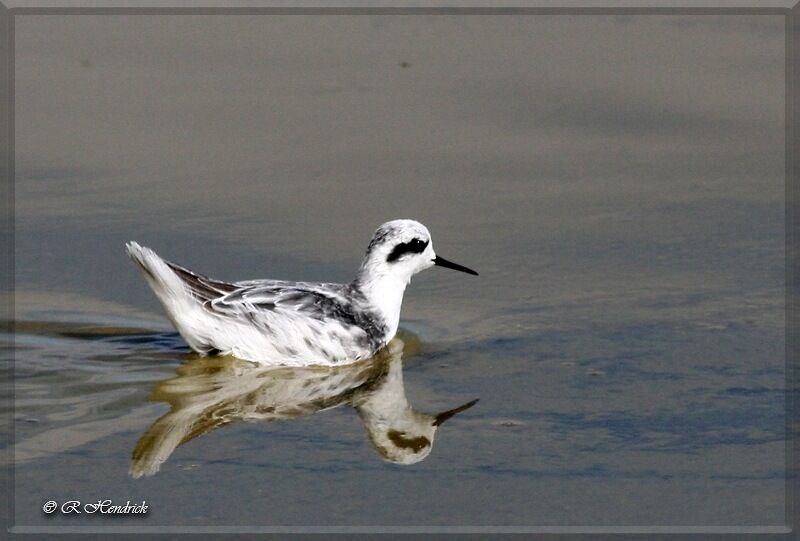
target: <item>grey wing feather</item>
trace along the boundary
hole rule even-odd
[[[238,288],[206,303],[207,307],[216,312],[224,314],[258,311],[284,311],[301,312],[307,315],[323,317],[330,312],[329,308],[336,306],[344,306],[347,302],[341,292],[344,286],[337,284],[316,284],[300,282],[296,283],[280,281],[264,280],[235,283]]]

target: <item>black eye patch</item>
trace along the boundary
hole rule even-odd
[[[392,262],[397,260],[405,254],[408,253],[421,253],[426,249],[428,242],[415,238],[406,243],[401,243],[394,247],[394,248],[387,258],[387,262]]]

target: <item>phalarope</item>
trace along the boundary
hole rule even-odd
[[[397,331],[404,290],[414,274],[435,265],[477,275],[475,271],[437,256],[433,249],[430,234],[425,226],[414,220],[395,220],[382,224],[373,235],[355,279],[347,284],[255,280],[230,283],[206,277],[163,259],[150,249],[133,242],[126,243],[128,254],[137,262],[172,323],[194,351],[206,355],[229,354],[242,359],[263,363],[299,366],[310,365],[332,365],[358,361],[372,356],[392,339]]]

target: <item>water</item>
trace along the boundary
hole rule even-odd
[[[15,526],[510,526],[776,526],[785,523],[784,340],[783,18],[777,17],[109,17],[23,17],[17,19],[16,128]],[[336,371],[261,370],[232,359],[204,360],[190,354],[123,251],[123,242],[136,239],[174,261],[221,279],[271,278],[349,281],[377,224],[396,217],[417,218],[430,228],[438,254],[478,270],[480,278],[434,268],[416,277],[405,297],[399,349],[379,362]],[[45,501],[148,501],[147,517],[45,516]],[[378,409],[390,418],[404,399],[416,412],[404,424],[406,435],[382,438],[370,420]],[[479,398],[429,434],[435,415]]]

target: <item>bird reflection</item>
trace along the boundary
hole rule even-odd
[[[344,366],[322,367],[280,367],[259,365],[229,357],[199,357],[178,368],[178,376],[161,382],[153,390],[150,400],[170,403],[171,410],[155,421],[138,442],[133,452],[130,474],[136,478],[155,474],[178,446],[206,433],[238,421],[274,421],[307,415],[347,404],[357,410],[371,443],[383,459],[398,464],[413,464],[426,458],[431,451],[435,432],[444,421],[474,405],[477,399],[450,410],[433,415],[415,411],[407,401],[403,383],[402,367],[403,341],[396,337],[373,358]]]

